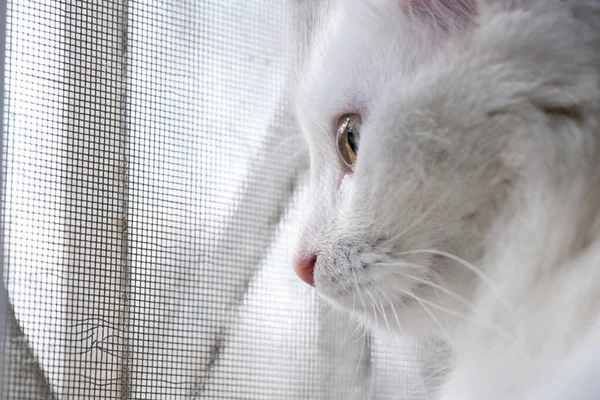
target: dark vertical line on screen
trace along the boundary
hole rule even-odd
[[[121,154],[123,158],[121,162],[122,168],[119,175],[123,185],[122,197],[122,223],[120,232],[121,236],[121,296],[120,329],[123,334],[121,341],[121,368],[119,372],[119,389],[120,399],[125,400],[131,399],[131,352],[129,338],[131,323],[131,270],[129,242],[129,173],[128,106],[127,94],[128,90],[128,25],[129,21],[128,10],[128,0],[123,0],[121,5],[122,9],[120,18],[122,22],[121,49],[122,70],[121,75],[121,89],[122,131],[121,135],[123,148]]]
[[[0,217],[0,321],[0,398],[6,398],[5,381],[5,360],[6,320],[8,316],[7,298],[7,294],[4,282],[4,197],[4,148],[4,138],[5,90],[5,67],[7,16],[7,0],[0,0],[0,146],[3,146],[0,150],[0,199],[2,199]]]
[[[65,313],[61,338],[61,362],[63,380],[58,391],[65,397],[92,399],[113,398],[127,400],[132,398],[130,331],[131,279],[128,228],[128,206],[129,197],[126,111],[127,27],[127,0],[101,0],[89,1],[69,0],[64,3],[65,22],[62,26],[64,70],[64,116],[63,131],[59,138],[63,148],[61,156],[62,174],[61,205],[65,236],[64,240],[62,288]]]

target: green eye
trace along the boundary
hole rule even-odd
[[[336,137],[337,143],[338,153],[343,162],[351,169],[354,170],[356,162],[359,143],[360,141],[360,135],[361,119],[358,114],[345,114],[338,121],[337,133]]]

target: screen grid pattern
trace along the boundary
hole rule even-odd
[[[367,399],[428,399],[430,389],[423,385],[424,366],[440,353],[417,343],[372,336],[320,302],[313,291],[294,276],[290,264],[305,192],[308,160],[290,109],[288,88],[293,63],[303,54],[297,37],[303,36],[315,3],[276,0],[244,1],[174,0],[8,0],[7,5],[5,103],[3,113],[2,174],[2,235],[4,278],[10,301],[2,392],[2,399]]]

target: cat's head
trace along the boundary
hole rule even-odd
[[[309,199],[295,261],[297,274],[334,304],[383,329],[413,332],[453,323],[454,316],[464,314],[480,276],[468,262],[478,262],[493,224],[531,156],[550,145],[538,141],[552,111],[569,114],[585,84],[582,69],[582,41],[568,10],[559,0],[544,2],[553,5],[525,8],[513,1],[495,2],[494,7],[471,0],[352,1],[332,3],[312,46],[311,57],[301,76],[296,99],[297,118],[309,144],[311,168]]]

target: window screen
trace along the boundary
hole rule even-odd
[[[2,257],[4,285],[9,299],[5,315],[2,399],[427,399],[438,379],[426,367],[446,353],[438,347],[412,341],[373,336],[321,302],[312,290],[294,277],[290,264],[305,187],[308,160],[289,105],[291,70],[304,54],[300,39],[306,37],[306,27],[316,22],[310,15],[317,2],[270,0],[88,0],[8,0],[6,7],[5,73],[2,121]]]

